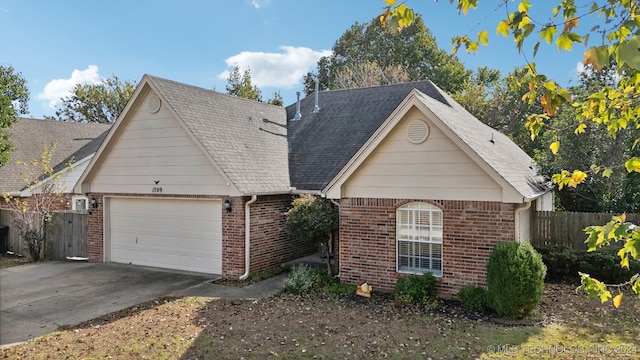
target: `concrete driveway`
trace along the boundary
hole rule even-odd
[[[12,267],[0,270],[0,345],[24,341],[53,331],[63,325],[72,325],[159,297],[183,293],[188,289],[214,279],[215,275],[168,271],[127,265],[78,262],[47,262]]]

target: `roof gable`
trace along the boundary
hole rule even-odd
[[[525,198],[532,199],[548,191],[548,187],[542,184],[542,177],[538,176],[532,159],[509,138],[481,122],[434,85],[433,86],[440,94],[440,98],[435,98],[416,89],[412,91],[340,171],[323,190],[330,197],[340,197],[340,187],[357,169],[402,119],[412,107],[417,107],[470,157],[479,165],[497,182],[503,187],[504,201],[511,202],[520,202]]]
[[[62,171],[71,160],[79,161],[95,153],[111,127],[112,124],[83,123],[21,118],[8,130],[15,148],[11,151],[11,159],[6,165],[0,168],[0,193],[20,191],[26,187],[21,175],[22,167],[15,162],[19,161],[40,160],[44,146],[55,142],[56,146],[52,159],[55,173]]]
[[[94,160],[79,182],[79,186],[93,177],[95,164],[103,157],[107,156],[109,145],[122,123],[127,122],[129,117],[128,112],[133,112],[150,89],[156,94],[202,151],[222,176],[233,186],[235,195],[289,191],[289,177],[287,163],[286,127],[284,113],[282,108],[237,97],[148,75],[144,75],[134,95],[117,121],[113,132],[109,136],[98,153],[98,158]]]
[[[446,105],[446,100],[430,81],[417,82],[364,88],[321,92],[318,94],[320,111],[314,114],[315,101],[313,95],[300,100],[301,120],[288,120],[288,128],[290,152],[289,157],[289,168],[292,186],[302,190],[322,190],[343,168],[393,112],[414,88]],[[296,103],[287,107],[287,119],[294,119]]]

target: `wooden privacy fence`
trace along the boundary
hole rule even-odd
[[[63,260],[69,257],[88,257],[88,215],[86,212],[72,211],[62,211],[53,213],[51,222],[47,223],[46,229],[47,247],[47,257],[52,260]],[[13,216],[11,210],[0,209],[0,225],[9,226],[8,243],[8,249],[16,253],[23,255],[28,255],[28,248],[20,236],[13,221]],[[34,216],[42,216],[42,215],[34,213]]]
[[[610,221],[612,217],[621,214],[607,213],[560,212],[544,211],[532,212],[531,227],[531,241],[532,245],[537,246],[557,244],[563,244],[578,249],[586,249],[586,244],[583,242],[588,238],[583,229],[589,226],[596,225],[603,225]],[[627,214],[627,221],[638,224],[640,221],[640,214]]]

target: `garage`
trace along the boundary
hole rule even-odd
[[[138,198],[111,197],[107,201],[108,216],[105,220],[105,230],[107,230],[107,243],[105,247],[105,260],[113,262],[215,274],[222,274],[221,216],[222,206],[220,200]]]

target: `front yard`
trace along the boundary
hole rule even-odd
[[[411,359],[473,359],[550,358],[573,359],[595,358],[640,359],[640,302],[628,295],[619,310],[609,304],[601,305],[598,300],[588,300],[571,285],[547,284],[538,317],[546,319],[543,325],[512,325],[498,324],[485,317],[467,317],[455,302],[441,302],[432,309],[424,311],[401,309],[395,306],[389,295],[375,294],[370,302],[354,295],[329,296],[325,295],[299,296],[280,295],[256,302],[197,298],[160,299],[35,339],[27,343],[0,351],[0,359],[77,359],[84,358],[169,359],[255,359],[276,358],[289,359],[312,358],[318,359],[367,358]]]

